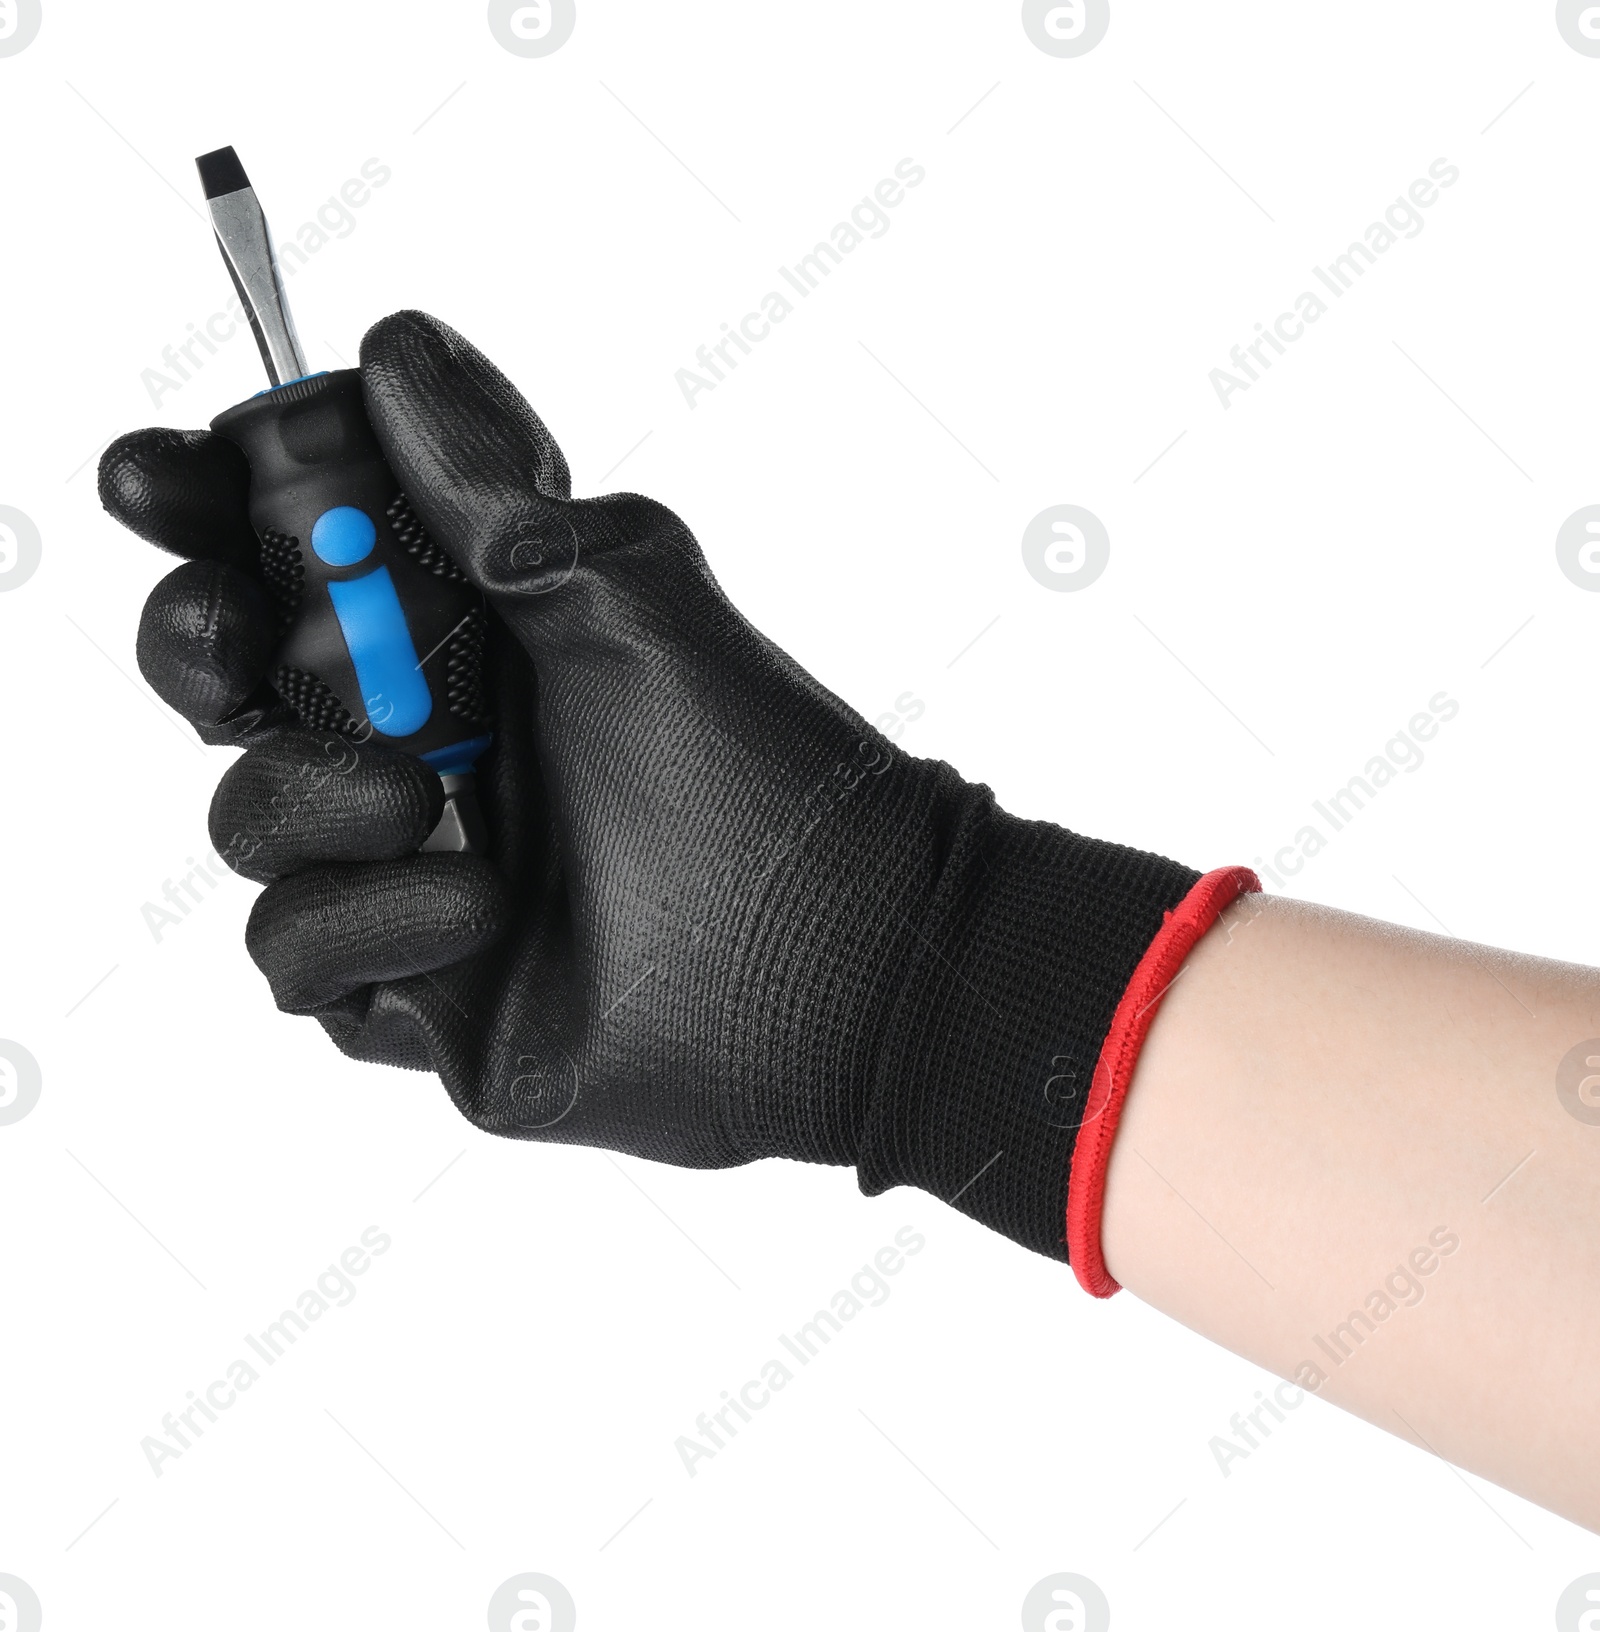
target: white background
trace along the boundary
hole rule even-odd
[[[1600,1562],[1596,1538],[1313,1400],[1225,1479],[1208,1447],[1267,1379],[1131,1299],[1089,1300],[1065,1272],[908,1190],[864,1201],[848,1172],[771,1164],[711,1176],[477,1135],[431,1080],[343,1061],[313,1024],[276,1015],[240,939],[254,887],[232,878],[157,943],[140,913],[204,846],[206,800],[228,756],[198,747],[138,678],[132,650],[141,600],[172,563],[113,526],[96,502],[93,458],[108,437],[142,423],[197,425],[265,383],[242,333],[156,408],[141,374],[227,302],[228,281],[200,211],[192,155],[235,143],[283,239],[374,157],[393,175],[290,283],[312,367],[340,366],[381,313],[419,305],[463,329],[521,385],[565,446],[580,493],[634,487],[681,512],[738,605],[826,683],[872,718],[910,692],[924,709],[898,740],[992,784],[1005,806],[1211,867],[1270,854],[1441,689],[1461,705],[1426,753],[1287,885],[1305,898],[1536,953],[1595,961],[1595,646],[1600,604],[1557,570],[1556,528],[1600,493],[1595,465],[1600,64],[1563,43],[1548,4],[1127,4],[1092,54],[1059,60],[1030,44],[1014,6],[581,2],[572,40],[542,60],[504,51],[476,5],[46,3],[38,40],[0,65],[0,496],[43,535],[38,573],[0,598],[6,912],[0,1027],[41,1062],[41,1103],[0,1135],[0,1567],[33,1585],[50,1627],[476,1627],[507,1576],[540,1570],[566,1583],[585,1628],[1015,1627],[1026,1590],[1054,1570],[1098,1581],[1120,1627],[1548,1626],[1561,1588]],[[393,1237],[348,1308],[334,1310],[159,1479],[139,1448],[370,1224]],[[724,1452],[688,1477],[673,1446],[907,1223],[927,1248]],[[1223,409],[1207,377],[1442,156],[1461,180],[1258,384]],[[689,409],[673,378],[907,156],[928,178],[735,374]],[[1041,588],[1019,550],[1028,520],[1062,502],[1091,508],[1110,530],[1110,568],[1081,594]]]

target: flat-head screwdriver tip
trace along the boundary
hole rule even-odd
[[[196,161],[206,200],[210,200],[234,192],[250,188],[250,182],[233,147],[227,146],[197,157]]]

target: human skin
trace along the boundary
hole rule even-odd
[[[1600,1034],[1600,971],[1459,942],[1281,898],[1250,896],[1236,902],[1193,950],[1155,1017],[1126,1101],[1109,1168],[1101,1238],[1109,1272],[1134,1295],[1229,1349],[1400,1436],[1595,1531],[1600,1531],[1600,1196],[1600,1126],[1571,1114],[1556,1092],[1557,1066],[1576,1044]],[[1421,1297],[1397,1277],[1350,1338],[1332,1335],[1402,1268]]]

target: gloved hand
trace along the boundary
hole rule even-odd
[[[212,842],[239,872],[266,885],[249,919],[247,945],[282,1010],[316,1017],[343,1051],[358,1059],[437,1072],[459,1109],[480,1128],[506,1136],[595,1145],[692,1167],[720,1167],[772,1156],[855,1166],[866,1193],[913,1183],[1036,1251],[1064,1260],[1070,1165],[1087,1115],[1099,1178],[1141,1030],[1186,949],[1250,875],[1207,877],[1162,858],[1011,817],[945,764],[908,757],[749,625],[722,593],[686,525],[658,503],[632,494],[574,501],[560,448],[511,384],[460,335],[424,314],[399,312],[365,337],[361,363],[370,420],[418,519],[487,598],[495,745],[480,766],[488,856],[416,853],[442,808],[438,777],[398,751],[301,728],[265,682],[279,630],[246,511],[248,472],[236,448],[209,433],[133,432],[103,457],[100,492],[111,513],[144,538],[187,558],[150,596],[139,631],[138,660],[149,683],[210,741],[248,750],[224,775],[211,807]],[[1098,1255],[1098,1193],[1089,1194],[1091,1241],[1077,1257]]]

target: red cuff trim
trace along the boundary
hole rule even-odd
[[[1225,908],[1240,895],[1262,889],[1256,874],[1246,867],[1226,867],[1204,875],[1177,906],[1167,912],[1164,922],[1139,962],[1117,1008],[1097,1062],[1082,1123],[1077,1134],[1070,1169],[1065,1238],[1072,1267],[1082,1288],[1094,1296],[1105,1299],[1121,1289],[1107,1270],[1101,1250],[1101,1219],[1108,1165],[1122,1109],[1148,1029],[1189,952]]]

